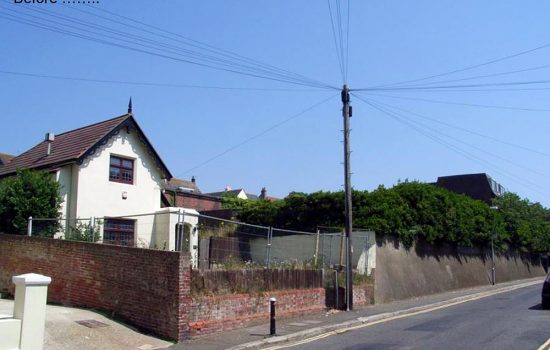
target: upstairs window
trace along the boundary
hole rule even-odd
[[[129,184],[133,184],[134,180],[134,160],[111,155],[110,157],[109,180],[111,181]]]

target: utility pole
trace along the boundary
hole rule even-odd
[[[349,133],[350,135],[349,119],[351,116],[350,95],[348,86],[344,83],[341,95],[343,106],[342,110],[344,126],[344,159],[345,181],[345,226],[346,248],[346,307],[347,311],[353,310],[352,272],[352,252],[351,248],[352,216],[352,201],[351,184],[350,161],[350,152]]]

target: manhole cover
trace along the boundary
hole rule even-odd
[[[81,320],[77,321],[74,321],[78,324],[82,325],[86,327],[91,328],[108,327],[108,325],[99,321],[95,320]]]

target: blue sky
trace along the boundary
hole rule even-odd
[[[109,11],[341,88],[343,82],[338,63],[327,1],[130,1],[104,0],[94,5],[16,4],[11,0],[1,0],[0,5],[0,72],[0,112],[3,133],[0,139],[0,152],[18,154],[38,143],[48,131],[58,133],[123,114],[130,95],[134,102],[134,115],[174,175],[185,179],[195,175],[203,192],[218,191],[229,185],[257,194],[264,185],[270,195],[282,197],[293,191],[342,190],[343,180],[342,122],[338,90],[313,88],[225,72],[56,33],[9,20],[16,16],[34,21],[56,20],[68,31],[75,24],[39,11],[86,21],[174,46],[180,43],[101,19]],[[423,90],[357,91],[352,97],[352,187],[371,190],[382,184],[390,187],[399,180],[435,181],[438,176],[485,171],[510,191],[550,207],[550,97],[550,84],[517,84],[550,79],[549,54],[548,47],[473,69],[407,84],[429,86],[517,83],[504,85]],[[549,3],[509,1],[350,1],[348,83],[354,89],[385,85],[445,73],[550,44]],[[7,72],[104,80],[276,90],[207,89],[90,82],[14,75]],[[348,1],[340,0],[345,42]],[[521,72],[474,79],[463,79],[527,69]],[[329,1],[337,24],[336,0]],[[100,38],[88,27],[84,33]],[[300,115],[296,115],[321,102],[325,102]]]

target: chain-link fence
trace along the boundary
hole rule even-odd
[[[335,227],[318,227],[316,232],[297,231],[250,224],[198,214],[194,211],[176,210],[166,208],[166,210],[148,214],[70,219],[45,219],[41,218],[29,219],[29,231],[30,235],[146,248],[190,252],[194,261],[193,266],[203,269],[233,269],[250,267],[273,268],[329,268],[339,270],[346,266],[345,254],[347,241],[343,229]],[[369,274],[375,261],[374,232],[356,229],[352,234],[352,267],[362,274]]]
[[[203,269],[210,268],[228,268],[244,266],[254,266],[270,268],[282,267],[287,268],[332,268],[339,269],[346,265],[345,256],[346,239],[343,231],[337,228],[333,229],[320,228],[315,232],[296,231],[249,224],[199,215],[199,235],[200,239],[199,250],[199,267]],[[355,230],[352,234],[352,252],[353,250],[352,266],[363,274],[370,274],[369,263],[373,264],[374,249],[371,249],[374,243],[374,232],[366,230]]]

